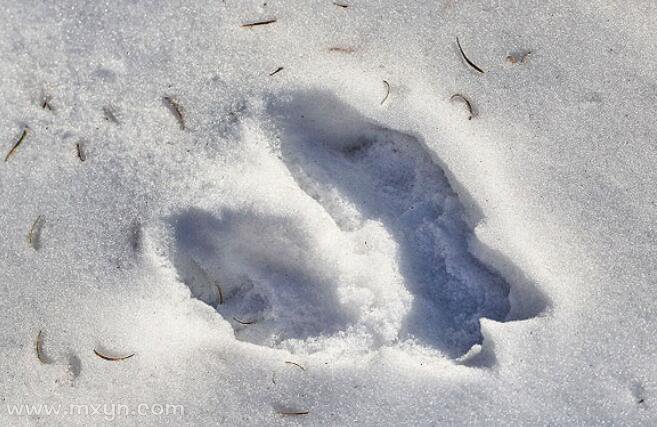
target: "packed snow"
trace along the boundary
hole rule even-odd
[[[421,1],[363,0],[65,1],[1,0],[0,65],[1,228],[0,309],[0,423],[5,425],[113,423],[195,425],[330,424],[334,425],[591,423],[650,424],[657,422],[657,276],[655,272],[657,221],[657,83],[657,7],[646,1]]]

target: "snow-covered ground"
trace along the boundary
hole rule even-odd
[[[0,166],[0,424],[119,424],[277,424],[594,423],[653,424],[657,422],[657,205],[657,6],[652,1],[353,0],[65,1],[2,0],[0,37],[0,144],[4,161]]]

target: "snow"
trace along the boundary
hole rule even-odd
[[[657,10],[647,1],[349,1],[345,9],[329,1],[63,1],[52,3],[4,0],[0,42],[0,142],[7,155],[26,128],[27,136],[0,168],[1,257],[0,280],[0,423],[5,424],[239,424],[632,423],[651,424],[657,421],[657,369],[654,364],[657,308],[655,284],[656,164],[655,87]],[[117,414],[111,408],[168,405],[184,406],[184,414]],[[62,408],[60,414],[11,414],[17,404]],[[485,72],[479,74],[461,57],[456,36],[468,58]],[[472,102],[471,120],[466,103],[450,99],[456,92]],[[70,414],[71,405],[87,405],[88,414]],[[241,25],[274,19],[272,23],[247,28]]]

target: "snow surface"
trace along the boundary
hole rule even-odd
[[[0,167],[1,256],[0,281],[0,424],[119,424],[278,424],[593,423],[654,424],[657,420],[657,334],[656,219],[657,7],[650,1],[397,1],[333,0],[65,1],[3,0],[0,33],[0,142],[8,154],[25,128],[26,138]],[[184,405],[184,415],[108,416],[107,409],[87,415],[10,415],[7,405],[48,405]],[[461,57],[456,36],[469,59],[486,72],[478,73]],[[451,97],[458,92],[472,102],[472,119],[465,103]],[[135,355],[122,361],[103,360],[93,352],[115,357]],[[241,25],[271,19],[277,22],[251,27]]]

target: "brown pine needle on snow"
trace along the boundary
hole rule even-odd
[[[461,100],[465,103],[467,108],[469,112],[469,115],[468,120],[471,120],[475,115],[473,108],[470,101],[464,96],[464,95],[456,93],[458,94],[455,94],[450,97],[450,101],[457,99]]]
[[[42,350],[42,332],[43,331],[39,330],[36,340],[35,345],[35,349],[38,360],[43,364],[47,364],[48,362],[47,358],[43,355]]]
[[[251,321],[245,321],[241,320],[238,318],[234,316],[233,315],[233,319],[237,322],[244,325],[248,325],[256,323],[256,321],[255,320]]]
[[[119,361],[128,359],[134,356],[135,354],[136,353],[129,354],[131,355],[117,357],[105,355],[94,349],[94,353],[100,358],[109,361]]]
[[[293,416],[308,415],[309,413],[309,411],[278,411],[279,414],[285,416]]]
[[[40,239],[41,229],[45,221],[44,220],[42,215],[39,215],[32,225],[27,236],[27,240],[30,245],[35,250],[39,250],[40,246]]]
[[[23,143],[26,138],[27,137],[29,128],[25,127],[16,143],[15,143],[7,154],[5,158],[5,162],[7,162],[10,157],[15,153],[19,146]]]
[[[82,142],[80,142],[76,144],[77,154],[78,158],[83,162],[86,161],[86,154],[84,146]]]
[[[460,52],[467,64],[480,73],[485,73],[482,69],[472,62],[466,55],[461,45],[458,37],[456,37],[457,44],[459,48]]]
[[[49,102],[51,98],[50,97],[50,96],[45,95],[47,96],[44,96],[42,101],[41,106],[42,109],[46,109],[50,111],[53,111],[53,109]]]
[[[248,23],[246,23],[241,25],[242,28],[252,28],[257,26],[261,26],[271,24],[277,22],[277,18],[272,18],[274,19],[270,19]]]
[[[383,80],[386,90],[386,93],[384,97],[380,103],[380,105],[383,105],[388,98],[390,93],[390,84],[385,80]]]
[[[178,101],[173,98],[169,96],[163,96],[163,100],[166,106],[167,106],[178,122],[181,130],[185,130],[186,124],[185,126],[185,121],[182,108]]]
[[[299,368],[303,371],[307,370],[301,365],[297,363],[290,361],[285,361],[286,364],[289,364],[295,366]]]

